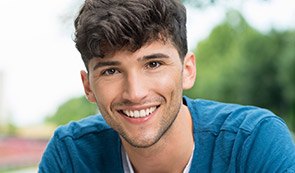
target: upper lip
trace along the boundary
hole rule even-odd
[[[146,109],[136,110],[125,110],[119,111],[122,113],[128,116],[129,117],[138,118],[142,118],[147,116],[154,112],[157,108],[158,107],[154,106]]]
[[[119,111],[122,110],[127,110],[134,111],[139,110],[148,109],[152,107],[159,107],[160,105],[160,103],[152,103],[154,104],[139,105],[138,103],[138,105],[122,106],[115,108],[115,109]]]
[[[141,105],[127,106],[122,107],[115,109],[118,111],[127,110],[131,111],[142,110],[148,109],[152,107],[157,107],[160,105],[158,104],[153,104],[149,105]]]

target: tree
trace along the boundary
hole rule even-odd
[[[235,11],[231,11],[223,23],[214,28],[212,32],[208,38],[199,43],[195,52],[197,56],[197,64],[198,74],[196,84],[191,91],[186,91],[185,94],[191,97],[196,97],[243,104],[250,104],[270,109],[287,120],[289,125],[295,129],[294,111],[295,95],[295,72],[293,67],[295,66],[295,52],[294,54],[295,36],[294,31],[284,32],[272,31],[266,34],[263,34],[250,27],[240,14]]]
[[[65,124],[71,121],[78,120],[88,116],[91,115],[97,114],[98,112],[96,104],[93,104],[89,102],[88,101],[84,96],[80,96],[82,97],[72,98],[70,99],[58,107],[57,111],[51,116],[47,117],[46,121],[59,125]]]
[[[287,106],[289,111],[290,109],[290,114],[294,116],[288,116],[288,121],[295,130],[295,67],[295,53],[294,49],[295,41],[295,31],[290,31],[288,32],[287,32],[282,36],[284,40],[284,44],[282,46],[282,50],[280,55],[277,56],[279,56],[278,69],[278,74],[279,82],[281,82],[283,87],[283,94],[286,101],[285,100],[286,108]]]
[[[229,1],[217,0],[181,0],[181,2],[184,2],[182,3],[187,4],[197,8],[206,8],[206,7],[214,5],[220,2],[226,3],[230,3]],[[271,1],[269,0],[256,0],[259,1]],[[240,0],[241,1],[237,1],[240,3],[244,2]]]

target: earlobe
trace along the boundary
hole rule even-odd
[[[188,89],[192,88],[195,82],[196,78],[196,63],[195,56],[194,54],[190,52],[185,56],[183,64],[183,89]]]
[[[85,94],[89,102],[96,102],[96,100],[93,92],[90,86],[90,81],[89,83],[88,75],[86,71],[82,70],[80,73],[84,89]]]

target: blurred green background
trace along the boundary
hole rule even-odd
[[[228,11],[227,16],[224,22],[214,28],[209,37],[199,43],[194,51],[197,57],[197,81],[194,88],[184,94],[194,98],[203,98],[249,105],[249,104],[270,109],[285,120],[291,129],[295,131],[295,30],[281,31],[272,30],[267,33],[261,33],[250,26],[240,13],[236,11]]]

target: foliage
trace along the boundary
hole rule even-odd
[[[97,107],[96,105],[89,102],[88,101],[84,96],[81,97],[73,98],[67,101],[60,106],[54,114],[46,119],[46,121],[51,122],[57,125],[60,125],[65,124],[73,120],[78,120],[82,118],[86,117],[90,115],[96,114],[98,112]]]
[[[181,0],[182,3],[187,4],[193,7],[199,8],[200,10],[200,8],[204,8],[220,3],[231,3],[231,2],[224,0]],[[241,0],[236,1],[240,3],[244,2]],[[271,1],[269,0],[256,0],[259,1]]]
[[[197,78],[197,83],[192,89],[184,93],[192,97],[197,97],[222,101],[227,102],[233,102],[243,104],[249,104],[267,108],[282,116],[285,120],[286,119],[291,127],[295,128],[295,68],[295,54],[294,50],[295,40],[295,31],[282,32],[272,31],[266,34],[263,34],[250,27],[240,14],[234,11],[230,11],[225,21],[214,29],[208,38],[199,43],[195,51],[197,58],[197,68],[199,72]]]
[[[188,4],[195,7],[199,8],[203,8],[211,5],[213,5],[219,0],[183,0],[181,1],[185,4]]]

